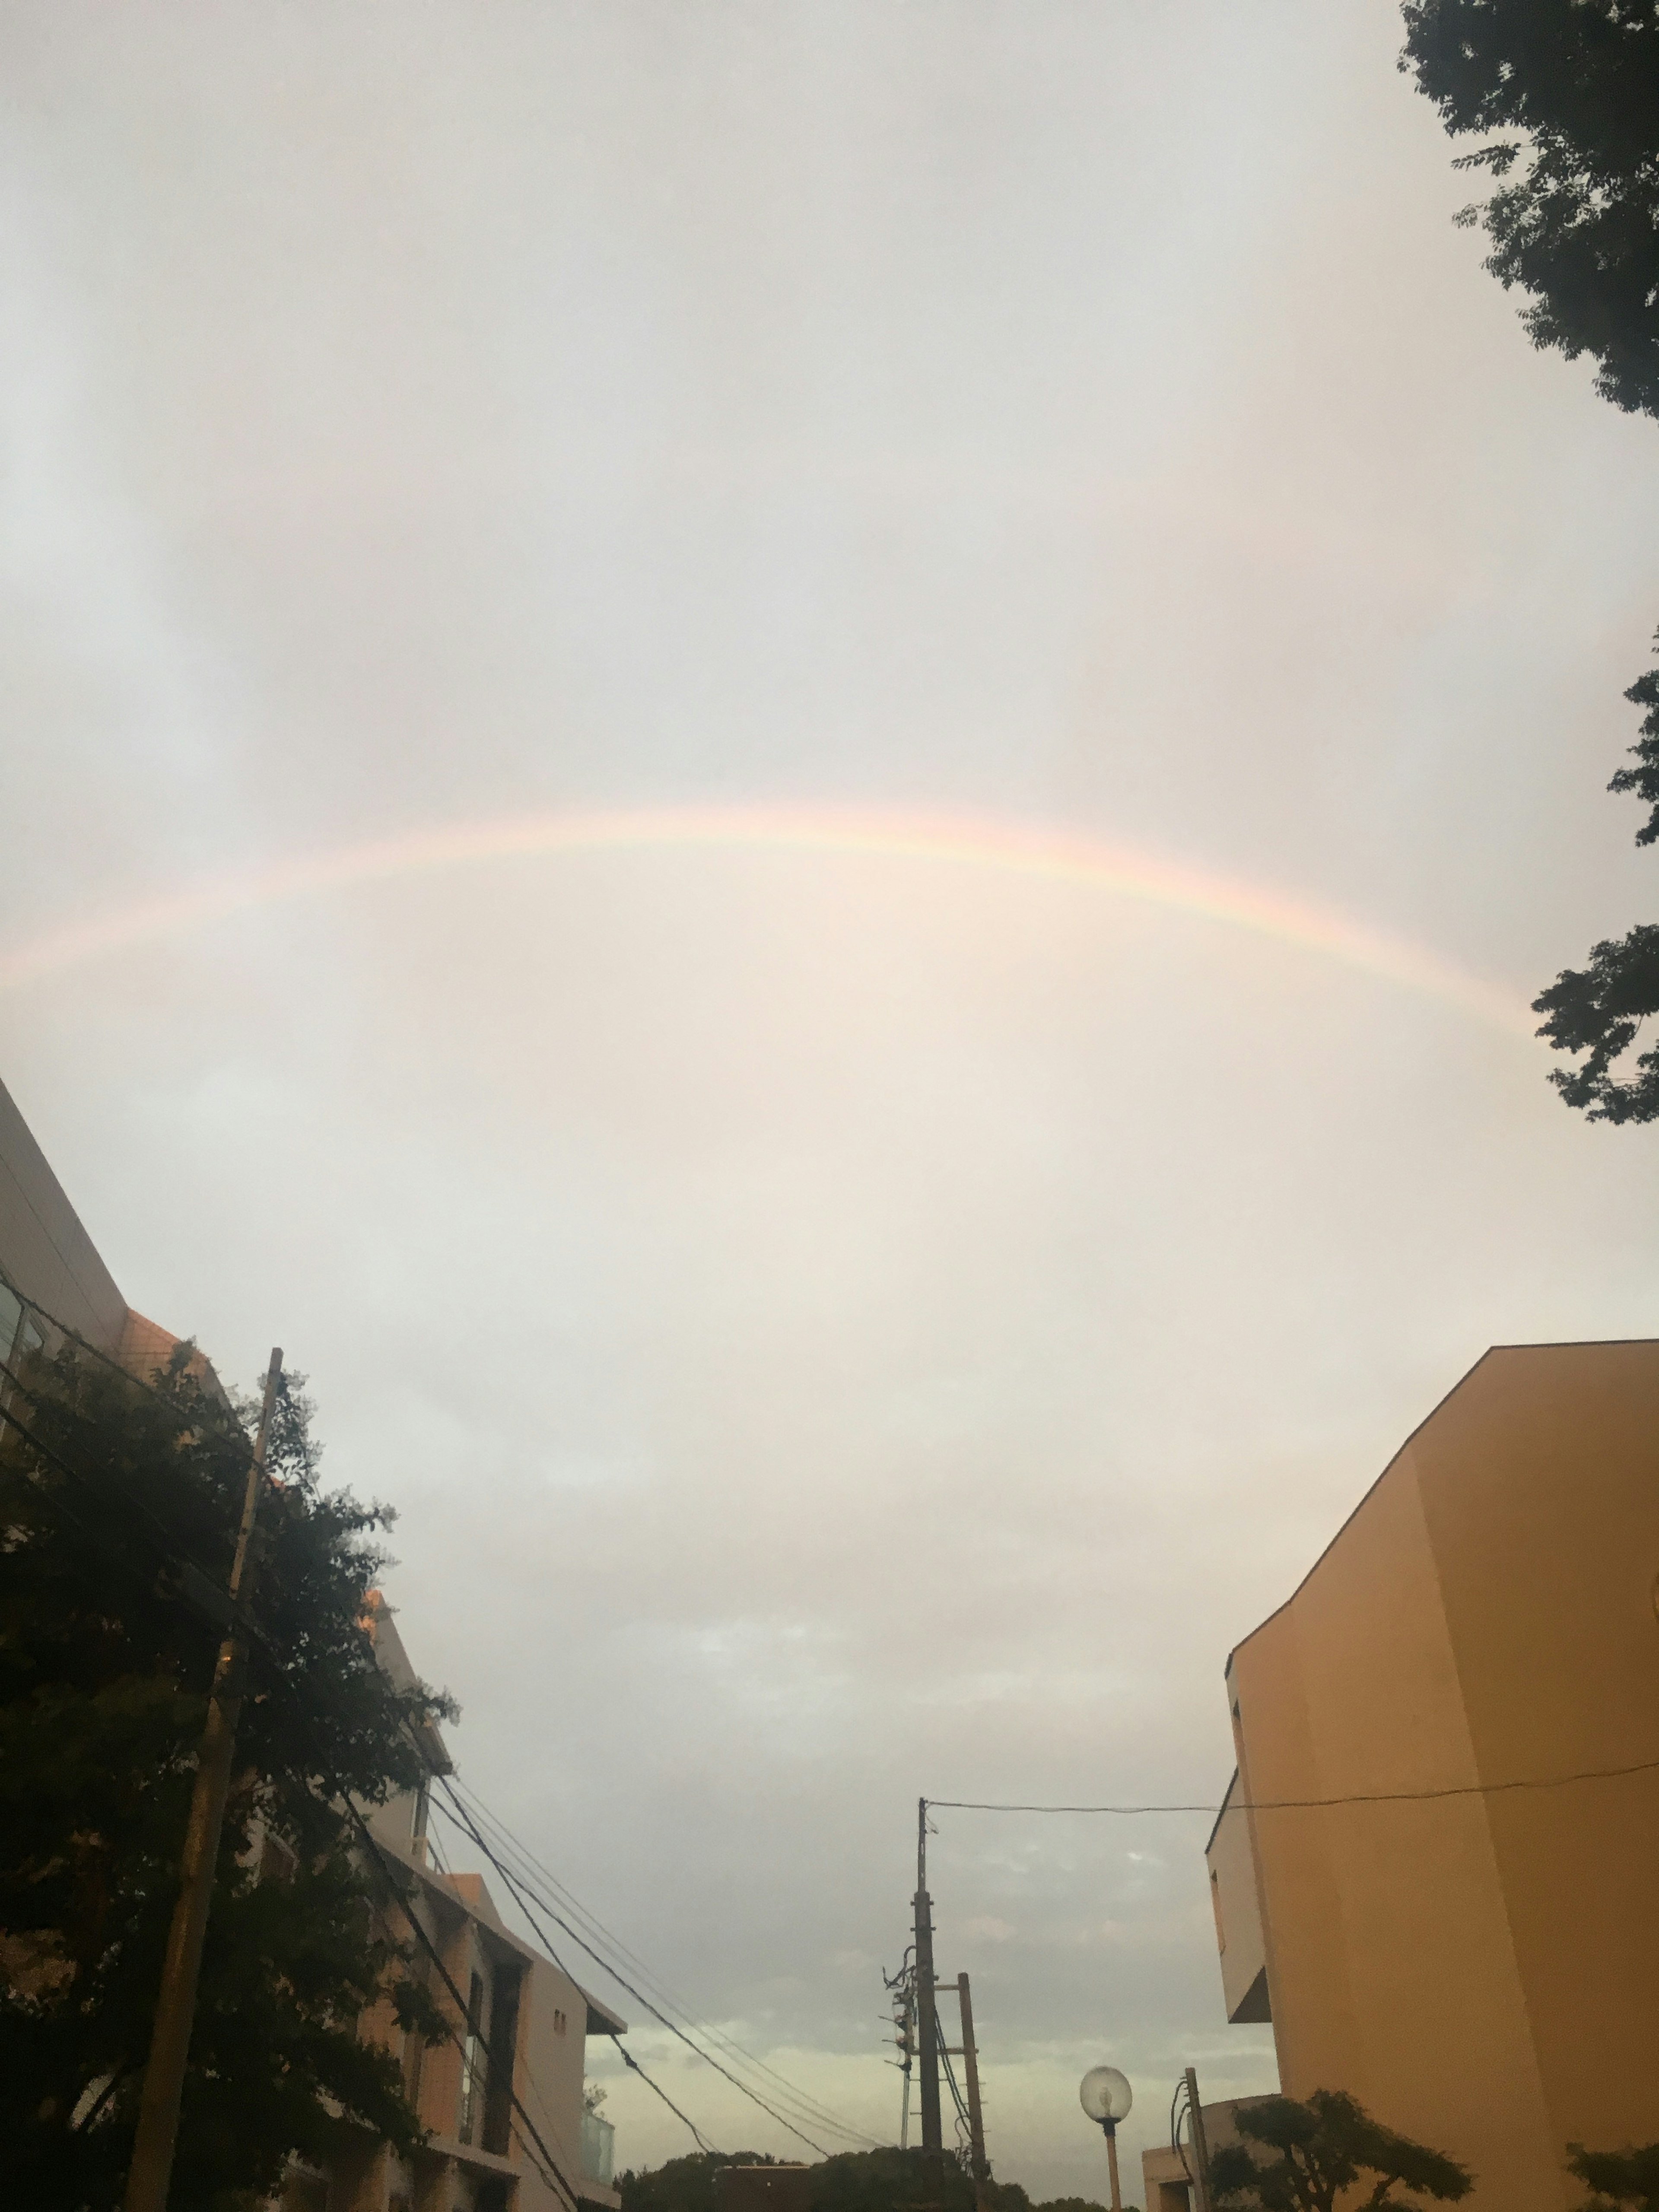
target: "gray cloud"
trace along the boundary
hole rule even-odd
[[[7,16],[5,518],[5,943],[220,867],[515,807],[785,794],[996,811],[1073,823],[1339,904],[1524,992],[1651,897],[1607,780],[1655,617],[1651,433],[1595,403],[1585,374],[1533,354],[1449,216],[1462,195],[1432,118],[1394,74],[1390,7],[832,7],[96,9],[53,3]],[[876,1967],[902,1947],[915,1796],[1208,1797],[1229,1767],[1219,1672],[1228,1645],[1283,1597],[1402,1436],[1490,1340],[1645,1332],[1654,1322],[1645,1139],[1585,1128],[1547,1096],[1539,1050],[1316,955],[1102,892],[873,857],[631,853],[499,863],[337,892],[137,947],[7,995],[7,1075],[130,1297],[247,1376],[275,1335],[314,1377],[333,1474],[401,1508],[392,1595],[416,1661],[463,1698],[456,1748],[471,1781],[676,1988],[872,2127],[891,2125]],[[995,2156],[1035,2189],[1101,2188],[1075,2077],[1110,2056],[1138,2082],[1134,2148],[1188,2060],[1220,2091],[1267,2079],[1266,2039],[1223,2023],[1195,1820],[1044,1821],[952,1814],[934,1847],[943,1964],[974,1972]],[[721,2142],[783,2142],[665,2049],[664,2078]],[[678,2148],[668,2116],[617,2087],[624,2157]]]

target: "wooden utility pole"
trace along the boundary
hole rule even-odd
[[[918,1885],[915,1900],[915,1937],[918,2054],[920,2060],[920,2094],[922,2149],[936,2156],[942,2153],[936,1996],[930,1899],[926,1887],[927,1800],[919,1800],[918,1850]]]
[[[1212,2204],[1208,2152],[1195,2070],[1188,2066],[1184,2073],[1199,2203],[1194,2212],[1212,2212]]]
[[[976,2205],[984,2208],[990,2167],[986,2157],[976,2045],[974,2030],[969,1976],[964,1971],[957,1977],[962,2033],[962,2054],[963,2057],[970,2132],[970,2167],[975,2186]]]
[[[203,1951],[231,1773],[246,1672],[246,1648],[234,1626],[219,1648],[182,1853],[180,1891],[169,1932],[124,2204],[125,2212],[166,2212]],[[228,1588],[233,1605],[243,1597],[252,1580],[250,1553],[263,1484],[267,1438],[282,1370],[282,1350],[272,1349]]]

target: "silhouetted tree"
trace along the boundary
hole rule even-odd
[[[241,1421],[180,1354],[149,1392],[74,1348],[32,1361],[6,1402],[29,1432],[0,1426],[0,2114],[7,2199],[40,2212],[102,2212],[121,2196],[219,1629],[176,1602],[167,1561],[184,1558],[222,1585],[235,1538],[250,1453]],[[386,1512],[319,1488],[304,1399],[281,1400],[268,1459],[277,1486],[262,1506],[256,1644],[208,1932],[170,2204],[193,2212],[271,2191],[290,2151],[325,2154],[341,2114],[407,2150],[422,2138],[392,2055],[358,2039],[358,2016],[388,1994],[403,2023],[434,2038],[443,2023],[380,1917],[385,1895],[364,1867],[335,1786],[371,1802],[417,1781],[422,1765],[406,1723],[446,1701],[392,1689],[362,1624]]]
[[[1275,2096],[1238,2108],[1236,2124],[1245,2143],[1224,2145],[1212,2154],[1212,2181],[1217,2201],[1224,2205],[1255,2204],[1264,2212],[1333,2212],[1340,2194],[1358,2184],[1367,2184],[1366,2212],[1413,2212],[1415,2200],[1424,2197],[1454,2202],[1470,2191],[1474,2177],[1459,2164],[1382,2126],[1346,2092],[1315,2090],[1305,2103]]]
[[[714,2212],[714,2173],[718,2167],[728,2165],[769,2165],[775,2162],[770,2155],[751,2151],[729,2153],[690,2153],[655,2168],[628,2169],[617,2177],[616,2186],[622,2198],[623,2212]]]
[[[811,2165],[810,2197],[815,2212],[902,2212],[902,2207],[939,2208],[939,2212],[974,2212],[975,2191],[963,2165],[949,2156],[935,2167],[920,2149],[890,2147],[835,2156]],[[624,2212],[714,2212],[714,2172],[723,2165],[775,2164],[774,2159],[752,2152],[690,2154],[655,2169],[624,2172],[617,2180]],[[987,2188],[993,2212],[1104,2212],[1091,2200],[1066,2197],[1036,2206],[1020,2185],[991,2182]]]
[[[1488,172],[1497,188],[1458,220],[1483,226],[1492,247],[1486,265],[1504,286],[1530,295],[1522,319],[1535,346],[1596,360],[1596,391],[1620,409],[1659,416],[1659,10],[1645,0],[1404,0],[1407,42],[1401,59],[1452,134],[1486,138],[1456,166]],[[1595,943],[1584,969],[1564,970],[1533,1005],[1546,1018],[1539,1031],[1559,1051],[1585,1055],[1577,1066],[1550,1074],[1565,1101],[1595,1120],[1640,1122],[1659,1117],[1659,1053],[1643,1054],[1626,1076],[1615,1072],[1649,1015],[1659,1011],[1659,927],[1641,924],[1623,938]],[[1626,695],[1648,709],[1634,768],[1619,770],[1610,788],[1639,793],[1655,808],[1638,843],[1659,836],[1659,673],[1650,672]]]
[[[1569,2145],[1568,2170],[1593,2192],[1584,2212],[1611,2212],[1613,2206],[1634,2206],[1638,2212],[1659,2212],[1659,2143],[1615,2153],[1586,2151],[1581,2144]]]
[[[1406,0],[1407,44],[1401,60],[1454,136],[1484,134],[1489,141],[1458,165],[1488,171],[1498,188],[1459,219],[1483,225],[1493,248],[1486,264],[1507,289],[1518,286],[1533,298],[1522,317],[1535,346],[1597,361],[1596,390],[1621,409],[1659,415],[1659,27],[1650,0]]]
[[[1540,1031],[1557,1049],[1586,1055],[1574,1070],[1553,1069],[1550,1078],[1570,1105],[1583,1109],[1591,1120],[1645,1121],[1659,1117],[1659,1048],[1640,1054],[1627,1074],[1618,1073],[1618,1064],[1637,1041],[1643,1021],[1659,1010],[1659,926],[1641,923],[1621,939],[1597,942],[1584,969],[1566,969],[1533,1004],[1547,1018]],[[1626,697],[1646,708],[1638,742],[1632,750],[1637,766],[1618,770],[1608,788],[1638,795],[1649,806],[1648,818],[1636,836],[1641,847],[1659,842],[1659,671],[1650,671],[1627,690]]]

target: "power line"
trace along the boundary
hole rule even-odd
[[[344,1787],[325,1771],[321,1778],[331,1782],[335,1796],[361,1837],[367,1864],[374,1869],[398,1904],[421,1946],[430,1959],[463,2020],[467,2018],[467,2008],[442,1959],[406,1897],[393,1881],[382,1856],[382,1850]],[[511,2069],[501,2069],[481,2028],[474,2031],[493,2075],[498,2074],[507,2085],[507,2096],[540,2158],[531,2157],[547,2185],[563,2197],[570,2212],[580,2212],[580,2197],[562,2171],[512,2086]],[[0,1404],[0,1418],[15,1430],[34,1452],[79,1488],[96,1497],[100,1486],[43,1442],[9,1407]],[[194,1567],[194,1562],[182,1561],[173,1547],[174,1539],[166,1523],[140,1500],[127,1500],[149,1525],[152,1540],[166,1562]],[[710,2148],[698,2130],[657,2085],[614,2036],[624,2061],[671,2106],[705,2150]],[[61,1518],[94,1548],[116,1550],[113,1547],[101,1542],[94,1531],[48,1492],[40,1493],[56,1507]],[[218,1591],[215,1591],[255,1642],[268,1651],[271,1649],[269,1638],[235,1607],[225,1592]],[[4,1361],[0,1361],[0,1370],[31,1404],[38,1408],[42,1402]],[[145,1579],[143,1570],[123,1552],[116,1551],[116,1557],[129,1566],[142,1585]],[[453,2023],[446,2023],[449,2040],[465,2054],[460,2033]],[[305,1779],[289,1773],[289,1780],[307,1795],[316,1795]],[[32,1300],[27,1302],[50,1322],[53,1318]],[[497,1863],[486,1844],[475,1837],[486,1855]],[[303,1688],[314,1693],[314,1685],[305,1680]],[[130,1381],[138,1381],[119,1367],[116,1369]],[[195,1573],[204,1582],[210,1579],[198,1568]],[[505,1869],[500,1869],[505,1879],[512,1881]],[[530,2086],[540,2090],[531,2076]],[[139,1383],[138,1387],[149,1389],[149,1386]],[[95,1352],[98,1347],[85,1346]],[[297,1680],[293,1686],[302,1686]],[[84,1340],[75,1339],[84,1346]]]
[[[617,1968],[616,1965],[548,1905],[549,1914],[595,1962],[674,2034],[777,2122],[824,2157],[830,2154],[787,2116],[697,2044],[663,2009]],[[701,2023],[702,2031],[708,2040],[726,2049],[735,2063],[760,2073],[778,2085],[773,2093],[794,2110],[797,2117],[807,2119],[814,2125],[827,2128],[849,2140],[875,2146],[876,2139],[851,2126],[828,2108],[796,2088],[772,2068],[744,2050],[728,2036],[708,2023]],[[16,1297],[55,1330],[97,1358],[132,1385],[160,1402],[162,1394],[67,1325],[35,1300],[9,1285]],[[572,1911],[605,1942],[609,1944],[615,1952],[630,1960],[643,1978],[652,1980],[647,1969],[613,1935],[593,1918],[520,1843],[480,1806],[478,1809],[518,1851],[537,1866],[543,1875],[568,1901]],[[94,1486],[32,1434],[28,1428],[0,1407],[0,1416],[11,1420],[35,1449],[73,1480],[78,1480],[88,1490]],[[155,1539],[165,1559],[176,1559],[171,1534],[148,1509],[138,1508],[152,1523]],[[469,1820],[464,1824],[478,1846],[507,1881],[512,1879],[495,1852]],[[179,1562],[192,1580],[212,1585],[212,1579],[191,1560]],[[0,1361],[0,1370],[9,1376],[33,1405],[40,1402],[5,1364]],[[691,2018],[696,2017],[681,2000],[674,1999],[665,1991],[659,1991],[665,2000]],[[446,1777],[443,1784],[447,1791],[455,1787]],[[459,1795],[454,1801],[465,1812]],[[644,2071],[630,2061],[637,2071]],[[89,1536],[92,1531],[81,1532]]]
[[[446,1778],[446,1786],[522,1863],[535,1869],[578,1920],[616,1955],[632,1962],[645,1986],[741,2066],[747,2066],[777,2085],[775,2094],[794,2109],[795,2116],[874,2148],[878,2142],[749,2051],[722,2030],[699,2018],[684,2001],[678,1997],[563,1886],[545,1865],[455,1776]],[[602,1951],[584,1942],[583,1947],[620,1985],[647,2004],[651,2001],[632,1987]],[[475,1838],[482,1850],[488,1848],[482,1838]]]
[[[378,1870],[424,1951],[438,1972],[464,2022],[469,2020],[469,2009],[428,1933],[385,1864],[382,1849],[350,1798],[335,1785],[348,1816],[359,1832],[368,1862]],[[505,2081],[507,2099],[539,2155],[543,2179],[565,2198],[570,2212],[580,2212],[580,2195],[565,2175],[512,2086],[512,2069],[501,2069],[480,2027],[471,2030],[483,2051],[491,2076]],[[449,2039],[465,2054],[465,2046],[458,2027],[449,2024]]]
[[[1159,1814],[1204,1814],[1215,1820],[1224,1812],[1326,1808],[1352,1805],[1423,1802],[1533,1790],[1550,1790],[1589,1781],[1619,1778],[1659,1770],[1659,1758],[1619,1766],[1584,1770],[1555,1777],[1526,1778],[1418,1790],[1359,1793],[1321,1798],[1225,1802],[1220,1807],[1210,1802],[1073,1805],[928,1800],[929,1809],[961,1809],[1001,1813],[1127,1816]]]
[[[542,1906],[550,1918],[624,1990],[684,2044],[793,2135],[826,2158],[832,2154],[790,2120],[708,2052],[702,2049],[675,2021],[613,1966],[544,1899]],[[476,1843],[507,1880],[511,1880],[497,1856],[476,1828],[464,1819],[458,1824],[466,1827]],[[441,1786],[449,1792],[448,1778],[440,1777]]]
[[[545,1936],[530,1903],[515,1878],[470,1820],[464,1825],[454,1812],[441,1804],[438,1809],[470,1837],[507,1884],[511,1894],[525,1913],[553,1963],[574,1984],[552,1942]],[[696,2125],[672,2100],[623,2044],[620,2035],[613,2029],[608,2033],[623,2061],[662,2100],[690,2130],[701,2149],[711,2155],[720,2155]]]
[[[742,2093],[782,2126],[823,2157],[830,2154],[816,2139],[760,2094],[729,2070],[719,2059],[702,2049],[656,2003],[617,1968],[615,1965],[549,1905],[549,1914],[595,1962],[700,2057],[711,2065]],[[852,2127],[787,2083],[771,2069],[745,2052],[716,2029],[706,2028],[709,2039],[728,2045],[737,2062],[768,2074],[780,2083],[775,2093],[795,2109],[798,2116],[810,2119],[815,2125],[826,2126],[851,2140],[873,2144],[874,2139]],[[9,1285],[16,1297],[63,1336],[91,1354],[129,1382],[152,1398],[161,1401],[162,1395],[151,1385],[123,1366],[119,1362],[64,1323],[35,1300]],[[133,1504],[151,1524],[152,1537],[164,1558],[182,1565],[192,1582],[198,1580],[210,1586],[212,1595],[221,1595],[212,1578],[189,1559],[179,1561],[174,1549],[173,1534],[157,1517],[135,1499]],[[59,1471],[89,1491],[96,1487],[77,1469],[72,1468],[5,1408],[0,1407],[0,1416],[11,1423],[40,1455],[58,1468]],[[459,1824],[464,1826],[481,1850],[509,1883],[513,1879],[495,1852],[469,1819]],[[571,1906],[617,1950],[623,1949],[616,1938],[605,1930],[571,1899]],[[9,1366],[0,1361],[0,1369],[35,1407],[40,1402]],[[624,2054],[634,2069],[648,2080],[630,2054]],[[700,2142],[703,2140],[693,2124],[688,2119],[685,2123]],[[88,1538],[94,1532],[83,1528],[77,1531]],[[452,1785],[444,1778],[444,1787],[448,1790]],[[642,1974],[645,1971],[641,1962],[636,1962]],[[67,1514],[64,1516],[73,1522],[74,1516]],[[454,1802],[460,1806],[459,1796]],[[248,1627],[252,1623],[240,1623]]]
[[[747,2066],[777,2086],[777,2093],[802,2113],[843,2135],[873,2144],[874,2139],[849,2126],[839,2114],[805,2092],[720,2028],[701,2018],[684,1999],[667,1988],[649,1967],[569,1892],[536,1855],[456,1778],[454,1785],[471,1803],[472,1812],[527,1864],[536,1869],[579,1921],[617,1956],[629,1961],[659,2000],[743,2066]]]
[[[646,2071],[619,2037],[613,2033],[611,2039],[626,2066],[635,2073],[689,2130],[702,2151],[711,2156],[721,2155],[706,2139],[696,2126]]]

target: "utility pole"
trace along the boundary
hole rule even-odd
[[[169,1932],[124,2204],[125,2212],[166,2212],[200,1970],[245,1682],[246,1648],[234,1626],[218,1651],[182,1854],[180,1891]],[[234,1605],[252,1582],[250,1555],[263,1480],[270,1425],[282,1373],[282,1351],[272,1349],[228,1588]]]
[[[940,2116],[938,2034],[931,1904],[926,1885],[927,1800],[919,1800],[917,1875],[918,1884],[915,1901],[915,1929],[917,2038],[919,2049],[921,2118],[923,2151],[937,2159],[943,2150]],[[138,2212],[138,2208],[130,2206],[127,2212]]]
[[[1199,2202],[1194,2212],[1212,2212],[1212,2203],[1208,2151],[1195,2070],[1188,2066],[1184,2074]]]
[[[990,2167],[986,2156],[977,2057],[968,1972],[963,1972],[957,1977],[962,2031],[962,2054],[963,2057],[970,2131],[970,2166],[974,2182],[976,2205],[983,2209]]]

